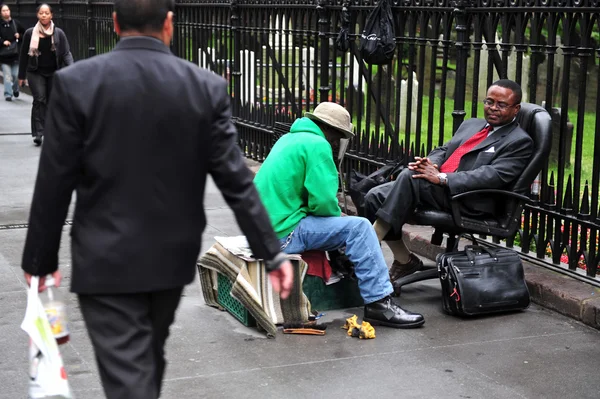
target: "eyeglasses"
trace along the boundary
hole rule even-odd
[[[503,111],[510,107],[517,105],[518,104],[509,104],[502,102],[496,102],[493,100],[489,99],[485,99],[484,101],[483,99],[483,104],[488,107],[492,107],[496,106],[496,108],[502,111]]]

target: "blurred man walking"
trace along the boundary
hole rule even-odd
[[[93,345],[106,397],[113,399],[153,399],[159,396],[165,367],[164,346],[184,286],[193,281],[202,233],[206,224],[203,202],[207,174],[211,174],[232,209],[256,256],[265,259],[274,288],[285,298],[291,289],[292,267],[283,254],[253,183],[253,174],[246,166],[237,143],[237,134],[230,118],[230,102],[224,80],[172,55],[167,47],[172,39],[174,0],[116,0],[113,17],[116,32],[122,37],[113,52],[83,61],[56,73],[32,207],[22,266],[28,278],[32,275],[60,277],[57,263],[61,232],[73,190],[78,192],[72,231],[72,291],[78,294],[82,313]]]

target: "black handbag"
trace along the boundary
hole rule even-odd
[[[467,245],[463,251],[439,254],[436,259],[442,290],[442,304],[445,312],[457,316],[469,316],[499,312],[522,310],[528,307],[530,303],[530,298],[524,275],[521,259],[516,252],[506,249],[493,249]]]
[[[11,42],[9,46],[4,46],[3,43],[0,43],[0,57],[4,57],[2,58],[18,55],[18,45],[17,41],[13,41],[15,42]],[[16,25],[14,21],[15,20],[12,21],[15,31],[16,33]]]

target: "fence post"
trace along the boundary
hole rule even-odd
[[[60,23],[59,21],[59,26],[61,26],[64,30],[64,14],[63,16],[64,11],[62,5],[62,0],[58,0],[58,12]]]
[[[318,35],[320,39],[320,77],[319,98],[319,102],[328,101],[330,89],[331,89],[329,79],[329,40],[328,36],[330,22],[328,17],[327,4],[327,0],[318,0],[317,9],[319,15],[318,24]]]
[[[457,129],[464,120],[466,114],[465,105],[467,71],[467,59],[469,49],[467,27],[467,13],[466,8],[471,6],[471,0],[455,0],[453,13],[455,14],[456,23],[457,39],[455,44],[457,52],[456,78],[454,96],[454,109],[452,113],[453,119],[453,134]]]
[[[240,116],[241,96],[241,63],[240,52],[241,48],[240,41],[240,19],[237,0],[231,0],[230,7],[231,5],[231,29],[233,37],[233,47],[232,52],[233,60],[233,64],[230,68],[230,75],[233,83],[232,92],[233,101],[232,108],[233,106],[232,113],[234,117]]]
[[[95,31],[94,26],[92,22],[93,17],[92,0],[87,0],[87,25],[88,47],[88,57],[92,57],[96,55],[96,46]]]

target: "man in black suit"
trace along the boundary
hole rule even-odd
[[[392,238],[386,241],[394,255],[394,261],[390,270],[390,277],[393,282],[422,268],[421,260],[410,253],[401,239],[392,240],[401,235],[402,227],[417,207],[450,211],[450,196],[476,189],[491,189],[505,187],[521,174],[530,158],[533,148],[533,142],[529,135],[519,126],[515,119],[520,107],[522,91],[519,85],[514,81],[503,79],[493,83],[488,90],[484,105],[484,119],[473,118],[462,123],[452,139],[441,147],[434,149],[426,159],[418,157],[398,176],[397,180],[371,189],[365,199],[367,216],[373,223],[379,239]],[[495,213],[495,199],[488,197],[480,197],[476,200],[466,201],[461,204],[462,212],[473,217],[489,216]]]
[[[205,223],[203,202],[207,173],[211,175],[232,209],[256,257],[265,259],[274,288],[285,298],[291,289],[292,267],[280,250],[279,242],[253,184],[253,174],[246,166],[237,143],[237,134],[230,118],[230,101],[225,80],[171,54],[168,47],[172,37],[174,0],[115,0],[114,26],[121,39],[113,52],[82,61],[55,74],[53,95],[49,107],[46,140],[42,150],[22,264],[27,280],[33,275],[41,277],[41,289],[45,288],[43,275],[53,274],[59,281],[58,252],[62,229],[73,191],[78,192],[72,231],[72,291],[78,294],[81,310],[94,348],[105,393],[108,398],[150,399],[159,397],[165,365],[164,346],[184,286],[193,281]]]

